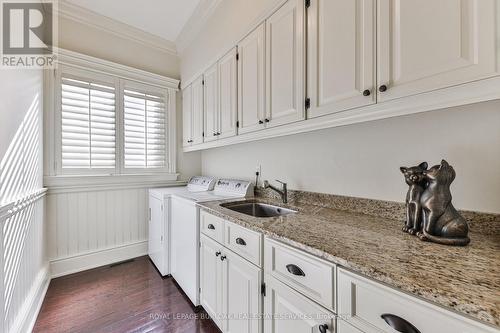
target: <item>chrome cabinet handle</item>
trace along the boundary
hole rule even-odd
[[[222,257],[221,255],[221,261],[223,261],[227,258],[224,254]]]
[[[236,238],[236,244],[245,246],[246,244],[245,240],[241,238]]]
[[[383,92],[387,91],[388,87],[386,85],[382,85],[379,87],[379,91],[382,92]]]
[[[411,323],[400,317],[392,314],[382,314],[381,317],[388,325],[397,331],[403,333],[420,333],[420,331],[414,326]]]
[[[371,92],[369,89],[367,89],[363,91],[363,96],[366,96],[364,97],[369,96],[370,96]]]
[[[213,224],[209,224],[207,228],[213,230],[215,230],[215,228]]]
[[[219,255],[221,255],[221,252],[219,251],[218,250],[215,254],[217,258]]]
[[[290,273],[297,276],[305,276],[305,274],[302,269],[297,266],[293,264],[287,264],[286,267],[289,273]]]

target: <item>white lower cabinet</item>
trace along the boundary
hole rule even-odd
[[[220,259],[221,252],[220,250],[221,246],[217,243],[204,235],[201,235],[200,240],[200,303],[206,311],[220,328],[222,328],[222,301],[223,289],[222,278],[222,262]]]
[[[335,314],[325,309],[289,287],[270,276],[266,274],[265,278],[266,288],[266,295],[264,299],[264,333],[302,333],[306,332],[315,333],[331,333],[336,332],[335,327]]]
[[[444,333],[498,333],[498,330],[468,319],[459,315],[375,282],[343,269],[338,269],[338,312],[342,319],[366,333],[397,332],[393,327],[398,327],[399,332]]]
[[[352,326],[341,320],[337,320],[337,333],[363,333],[363,332]]]
[[[201,234],[200,247],[200,283],[201,289],[200,296],[201,304],[221,330],[226,333],[262,333],[262,327],[260,316],[262,312],[262,299],[260,290],[262,281],[262,269],[252,264],[213,240]]]
[[[262,311],[261,304],[261,282],[262,270],[229,250],[224,250],[221,259],[223,259],[223,276],[222,280],[223,284],[223,314],[225,315],[223,327],[225,332],[232,333],[258,333],[262,331],[261,326],[261,322],[259,316]]]

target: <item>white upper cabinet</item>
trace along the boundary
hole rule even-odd
[[[203,85],[204,89],[204,131],[205,135],[204,140],[206,142],[216,140],[218,136],[218,117],[219,119],[218,110],[218,68],[217,63],[207,70],[204,74],[204,81]]]
[[[199,144],[203,142],[203,111],[204,107],[203,86],[203,77],[199,77],[198,79],[193,82],[191,86],[192,102],[191,106],[192,108],[192,119],[191,117],[192,125],[192,137],[191,135],[192,144]]]
[[[264,128],[265,105],[265,24],[264,22],[237,45],[239,57],[238,64],[238,109],[239,133],[246,133]]]
[[[237,68],[236,55],[237,53],[236,48],[234,48],[222,58],[218,61],[219,97],[219,117],[218,126],[219,138],[223,138],[233,136],[237,134]]]
[[[304,94],[305,85],[304,42],[304,0],[289,0],[270,17],[266,21],[266,107],[264,120],[267,127],[280,125],[305,119]]]
[[[183,105],[182,103],[183,126],[183,145],[184,147],[192,145],[192,90],[191,86],[187,86],[182,92],[182,99]]]
[[[379,0],[378,15],[378,70],[379,102],[430,91],[496,75],[497,71],[498,37],[496,33],[496,20],[498,1],[492,0]]]
[[[375,60],[375,22],[376,0],[311,0],[311,5],[308,9],[308,96],[310,100],[310,108],[308,112],[308,117],[314,117],[376,103]]]

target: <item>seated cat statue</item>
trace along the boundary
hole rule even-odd
[[[421,203],[423,210],[423,230],[417,234],[420,239],[441,244],[463,246],[467,245],[470,241],[468,237],[468,225],[466,221],[457,211],[451,203],[452,197],[450,190],[450,186],[455,178],[456,174],[453,168],[443,159],[440,165],[437,165],[424,172],[425,179],[428,181],[428,185],[421,197]]]
[[[423,162],[417,166],[411,167],[401,167],[400,169],[404,176],[406,182],[409,186],[406,198],[406,221],[402,230],[411,234],[414,235],[422,229],[422,209],[420,200],[426,186],[427,182],[424,175],[424,171],[427,170],[428,166],[427,162]]]

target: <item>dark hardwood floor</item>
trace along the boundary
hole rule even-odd
[[[203,310],[197,313],[188,299],[176,284],[172,278],[162,278],[147,257],[140,257],[131,262],[122,264],[112,267],[103,267],[54,279],[51,282],[33,331],[42,333],[113,332],[119,333],[132,332],[219,333],[218,329]]]

